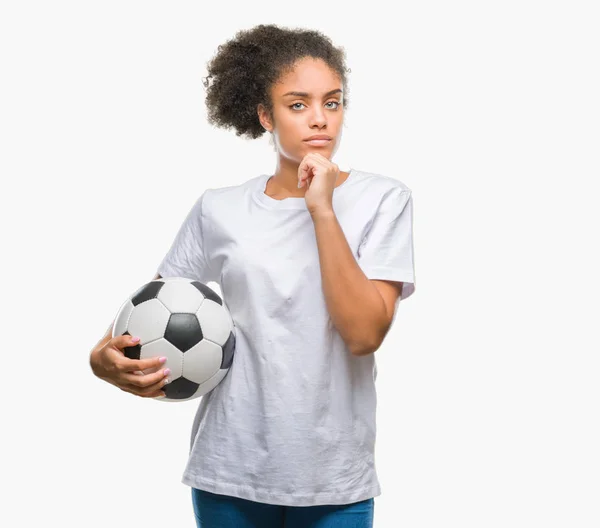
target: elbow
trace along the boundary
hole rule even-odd
[[[356,328],[353,336],[348,341],[348,348],[353,356],[365,356],[376,352],[380,347],[391,325],[391,321],[386,312],[369,322],[367,325],[363,325],[360,329]]]
[[[353,356],[358,357],[366,356],[376,351],[374,350],[369,347],[351,347],[350,350]]]
[[[376,352],[380,347],[388,331],[390,326],[389,322],[386,322],[385,324],[378,328],[378,329],[371,338],[358,341],[353,341],[348,347],[353,356],[365,356]]]
[[[362,356],[366,356],[375,352],[378,350],[381,344],[382,340],[378,338],[369,341],[361,342],[355,342],[350,345],[349,349],[353,356],[361,357]]]

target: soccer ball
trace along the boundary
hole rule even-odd
[[[169,382],[160,389],[167,395],[162,398],[154,398],[160,401],[186,401],[203,396],[219,384],[228,372],[233,359],[235,346],[235,328],[231,315],[216,292],[201,282],[181,277],[155,279],[142,286],[125,301],[119,310],[113,326],[112,335],[131,335],[140,337],[139,344],[123,348],[125,356],[132,359],[143,359],[164,356],[168,359],[159,369],[170,367]],[[143,370],[144,374],[157,371],[153,368]]]

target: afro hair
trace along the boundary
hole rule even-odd
[[[262,103],[272,116],[273,107],[270,95],[270,88],[284,74],[291,70],[296,62],[305,57],[310,57],[323,60],[339,77],[344,88],[344,108],[348,108],[347,74],[351,71],[345,64],[345,52],[343,47],[334,47],[330,39],[318,31],[312,30],[283,28],[272,24],[266,25],[262,24],[250,29],[237,31],[234,38],[218,46],[217,53],[208,63],[208,74],[202,81],[207,90],[206,101],[208,123],[217,127],[228,129],[233,128],[237,135],[255,139],[263,135],[266,131],[260,123],[257,112],[258,105]]]

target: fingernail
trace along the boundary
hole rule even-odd
[[[160,363],[165,363],[167,359],[166,357],[160,357],[159,360]]]
[[[298,188],[301,188],[301,181],[298,181]]]
[[[132,337],[132,341],[135,342],[139,341],[140,339],[140,337],[139,337],[135,336],[137,337]]]

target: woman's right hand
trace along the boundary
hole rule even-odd
[[[163,364],[158,357],[136,360],[128,358],[124,355],[124,348],[137,345],[139,341],[134,341],[132,336],[127,334],[113,337],[101,348],[95,350],[91,353],[90,362],[93,373],[101,379],[116,386],[122,390],[141,397],[152,398],[166,395],[161,389],[167,382],[169,372],[162,368]]]

